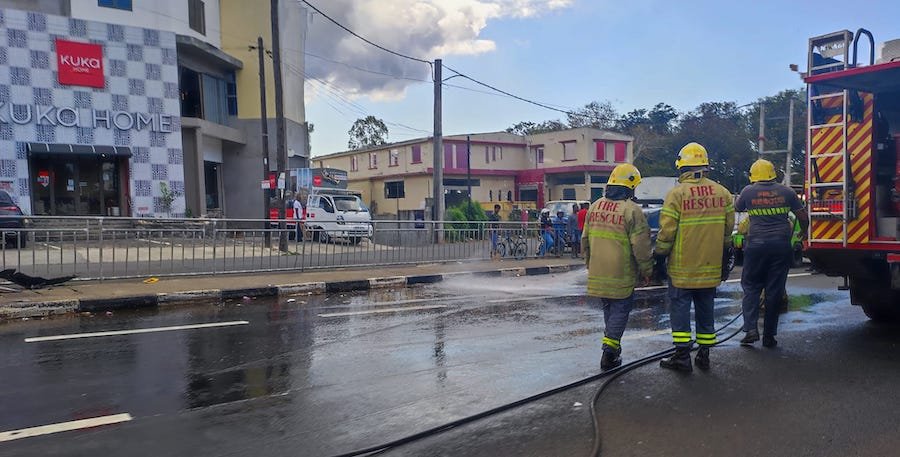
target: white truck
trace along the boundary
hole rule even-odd
[[[363,203],[358,193],[347,189],[347,173],[342,170],[327,168],[292,169],[291,175],[295,180],[296,197],[300,202],[304,202],[301,220],[305,230],[314,239],[326,244],[337,239],[343,239],[358,245],[362,240],[373,236],[373,227],[371,215],[368,209]]]

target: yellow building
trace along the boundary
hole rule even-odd
[[[579,128],[526,136],[502,132],[444,136],[442,157],[446,207],[465,201],[471,183],[472,199],[483,203],[496,202],[528,203],[540,207],[548,200],[593,200],[601,196],[610,172],[618,163],[631,162],[633,158],[632,136],[590,128]],[[336,168],[348,171],[348,187],[359,192],[374,214],[398,216],[402,219],[431,219],[433,172],[432,138],[420,138],[372,148],[334,153],[311,158],[311,166]],[[471,167],[471,181],[466,178]]]

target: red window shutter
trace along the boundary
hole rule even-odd
[[[601,141],[595,141],[595,161],[606,161],[605,151],[606,143]]]
[[[627,147],[626,143],[622,142],[616,142],[615,145],[615,162],[625,162],[627,154]]]
[[[415,144],[412,148],[412,158],[411,162],[414,163],[421,163],[422,159],[421,156],[421,146]]]
[[[453,144],[443,144],[444,150],[444,169],[453,169],[453,157],[452,153],[453,149]]]
[[[456,145],[456,162],[457,168],[464,169],[468,168],[468,161],[466,147],[463,145]]]

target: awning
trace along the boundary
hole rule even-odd
[[[127,147],[117,146],[90,145],[57,144],[50,143],[27,143],[27,150],[30,155],[87,155],[111,157],[132,157],[131,148]]]

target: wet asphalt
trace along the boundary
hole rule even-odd
[[[395,439],[595,374],[598,370],[602,320],[598,306],[583,297],[584,271],[530,278],[460,278],[431,286],[353,294],[296,297],[293,301],[239,300],[224,304],[11,322],[0,325],[0,413],[0,432],[127,412],[134,420],[120,424],[0,442],[0,455],[69,455],[328,456]],[[895,455],[900,439],[895,421],[900,373],[895,362],[900,328],[869,323],[833,279],[816,276],[791,278],[792,310],[783,317],[778,349],[740,348],[734,340],[713,351],[713,370],[680,376],[650,365],[621,376],[598,401],[603,455]],[[393,450],[386,455],[518,455],[551,456],[588,455],[594,434],[587,402],[600,383],[593,383]],[[641,292],[623,343],[625,362],[670,346],[663,291]],[[27,343],[29,337],[247,320],[247,325]],[[732,283],[721,287],[716,318],[722,325],[739,310],[740,287]]]

